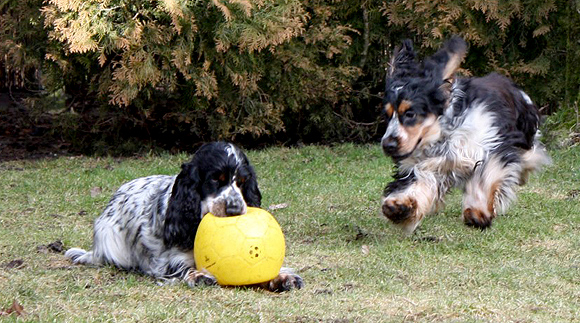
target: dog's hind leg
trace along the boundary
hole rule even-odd
[[[69,248],[65,253],[65,257],[70,258],[73,263],[77,264],[94,265],[93,252],[91,251],[87,252],[86,250],[78,248]]]
[[[466,183],[463,201],[463,212],[462,217],[465,224],[483,229],[491,226],[493,220],[497,215],[505,212],[511,203],[516,199],[515,188],[520,182],[522,175],[522,167],[520,158],[516,152],[511,151],[506,153],[492,155],[486,160],[477,166],[472,177]]]
[[[127,246],[125,234],[121,234],[121,232],[126,233],[127,229],[123,230],[119,224],[107,217],[100,216],[95,222],[94,231],[94,242],[92,250],[87,251],[79,248],[72,248],[66,251],[65,256],[70,259],[73,263],[78,264],[91,265],[98,266],[107,264],[111,264],[124,269],[137,269],[131,257],[132,254]]]

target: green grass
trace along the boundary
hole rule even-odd
[[[73,267],[61,254],[38,252],[37,247],[61,239],[66,247],[91,247],[92,223],[106,204],[111,194],[125,181],[150,174],[175,174],[188,155],[147,156],[131,159],[64,157],[53,160],[3,162],[0,167],[0,310],[8,308],[14,299],[24,306],[26,316],[1,316],[0,320],[49,322],[108,321],[172,322],[193,321],[235,322],[378,322],[425,321],[465,322],[568,322],[580,319],[580,147],[550,152],[555,162],[545,172],[532,176],[529,184],[520,189],[518,201],[507,214],[496,219],[490,230],[481,231],[464,226],[460,220],[461,204],[460,191],[451,194],[443,211],[426,219],[416,234],[410,237],[403,236],[378,214],[380,197],[392,171],[392,164],[376,146],[355,146],[347,144],[333,147],[308,146],[300,149],[274,148],[247,152],[257,170],[263,195],[263,207],[286,202],[289,207],[273,211],[283,228],[287,241],[286,266],[295,268],[304,279],[307,286],[302,290],[276,294],[254,289],[210,287],[191,289],[185,285],[159,286],[150,278],[109,268]],[[15,259],[24,261],[20,269],[2,266]],[[93,187],[101,187],[102,194],[90,194]]]

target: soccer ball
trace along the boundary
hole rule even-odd
[[[271,280],[277,276],[282,265],[285,255],[285,242],[283,233],[278,223],[271,214],[261,208],[248,207],[246,214],[237,216],[223,217],[217,217],[210,213],[204,216],[197,230],[194,245],[194,256],[197,270],[211,273],[220,285],[245,285],[261,283]]]

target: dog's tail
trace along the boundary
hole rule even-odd
[[[73,263],[78,264],[92,265],[96,265],[95,261],[94,263],[93,251],[87,251],[83,249],[77,248],[69,248],[65,253],[65,257],[69,258]]]

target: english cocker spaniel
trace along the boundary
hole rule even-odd
[[[436,212],[443,204],[444,197],[451,187],[458,187],[464,190],[462,218],[465,224],[483,229],[489,227],[498,213],[504,212],[516,196],[516,186],[525,184],[529,173],[550,162],[550,158],[538,139],[539,113],[529,96],[506,77],[494,73],[483,77],[459,78],[454,75],[467,51],[467,44],[459,37],[452,37],[436,53],[422,62],[418,62],[410,40],[404,41],[402,47],[395,50],[387,75],[383,106],[388,126],[381,142],[384,153],[396,162],[396,173],[393,181],[386,186],[382,200],[382,214],[409,234],[414,231],[425,215]]]
[[[246,155],[232,143],[216,142],[203,145],[195,154],[190,162],[183,164],[178,176],[156,175],[136,179],[122,185],[114,195],[100,216],[95,220],[93,249],[89,251],[77,248],[71,248],[64,254],[75,263],[90,265],[112,265],[128,271],[136,271],[163,280],[183,280],[191,286],[216,283],[216,279],[209,274],[195,270],[193,248],[196,231],[203,216],[209,212],[217,216],[233,216],[246,213],[247,206],[261,207],[261,196],[255,172]],[[279,275],[270,281],[260,285],[270,291],[285,291],[303,286],[302,278],[287,268],[282,268]]]

